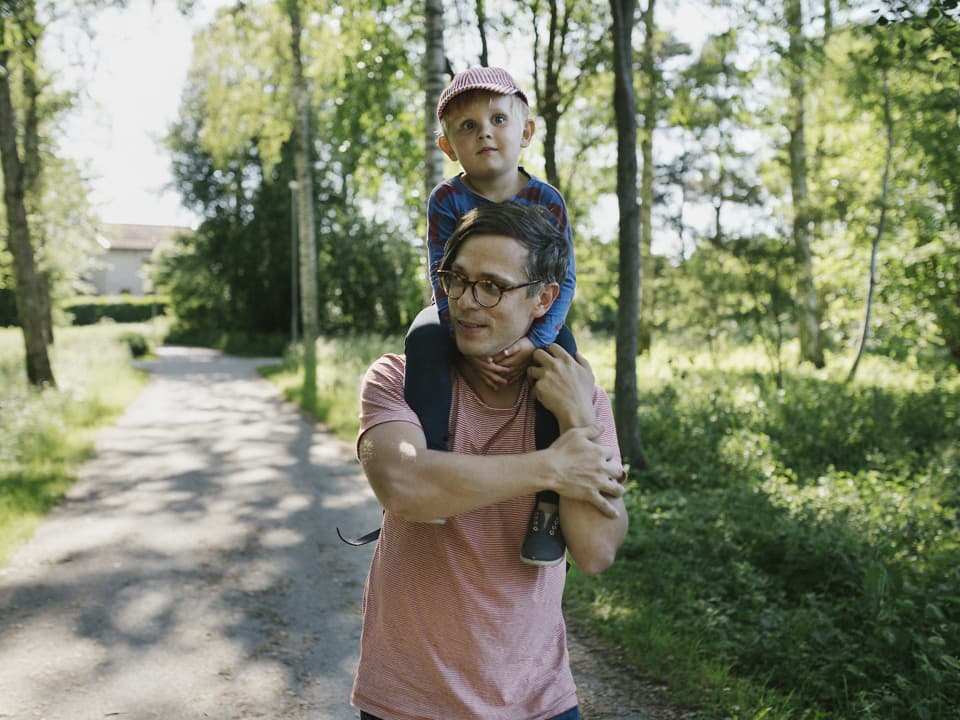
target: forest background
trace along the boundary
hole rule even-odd
[[[538,122],[538,142],[522,158],[525,167],[559,187],[568,202],[577,252],[578,290],[569,321],[617,405],[618,426],[632,462],[631,533],[615,568],[596,579],[571,573],[570,611],[591,619],[639,665],[667,680],[676,698],[716,717],[950,718],[960,704],[960,495],[957,482],[960,393],[960,37],[957,2],[714,2],[692,15],[706,24],[701,44],[689,45],[658,29],[659,6],[626,1],[320,3],[264,0],[228,5],[199,35],[179,117],[166,138],[182,202],[204,218],[197,230],[158,252],[155,279],[172,309],[171,339],[286,353],[286,368],[274,376],[324,419],[354,393],[358,370],[375,352],[400,348],[400,334],[425,301],[424,204],[433,177],[454,172],[432,156],[431,87],[472,63],[506,65],[528,90]],[[96,227],[83,171],[57,154],[57,124],[71,106],[71,93],[53,93],[38,50],[45,29],[55,22],[79,22],[111,2],[4,0],[1,14],[0,147],[3,151],[6,242],[0,254],[0,315],[23,328],[23,348],[5,361],[0,478],[7,502],[37,477],[30,464],[51,445],[23,439],[58,432],[50,414],[68,423],[71,389],[57,386],[53,370],[71,362],[62,346],[44,367],[72,298],[86,291]]]

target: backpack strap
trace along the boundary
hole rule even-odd
[[[365,534],[355,538],[344,536],[337,526],[336,530],[338,537],[345,543],[352,546],[362,546],[378,539],[380,535],[381,529],[379,527]]]

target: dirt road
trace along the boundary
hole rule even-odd
[[[84,466],[79,482],[0,575],[0,718],[63,720],[168,720],[268,718],[272,719],[351,720],[357,716],[347,700],[358,656],[360,596],[373,545],[356,550],[338,542],[335,525],[356,531],[375,526],[381,513],[354,460],[352,445],[332,437],[307,420],[254,372],[263,361],[235,358],[206,350],[162,347],[157,359],[144,364],[154,377],[116,425],[101,433],[95,457]],[[570,640],[574,668],[586,720],[642,720],[675,717],[673,712],[656,710],[659,689],[625,672],[592,642],[576,636]]]

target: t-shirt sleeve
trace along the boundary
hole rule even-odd
[[[601,444],[614,450],[616,458],[620,460],[620,455],[618,439],[615,422],[613,415],[611,403],[607,394],[601,387],[594,386],[593,403],[594,410],[597,421],[604,429],[599,440]]]
[[[402,355],[389,354],[382,357],[372,364],[365,374],[361,384],[361,398],[360,427],[358,435],[358,442],[365,432],[378,425],[390,422],[408,422],[421,427],[420,419],[404,400],[403,382],[405,361]]]

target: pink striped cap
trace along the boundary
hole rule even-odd
[[[473,90],[483,90],[502,95],[517,95],[525,104],[529,105],[527,97],[518,86],[511,75],[504,69],[496,67],[478,67],[470,68],[456,75],[451,83],[442,93],[439,100],[436,113],[438,121],[441,119],[449,103],[456,97],[465,92]]]

